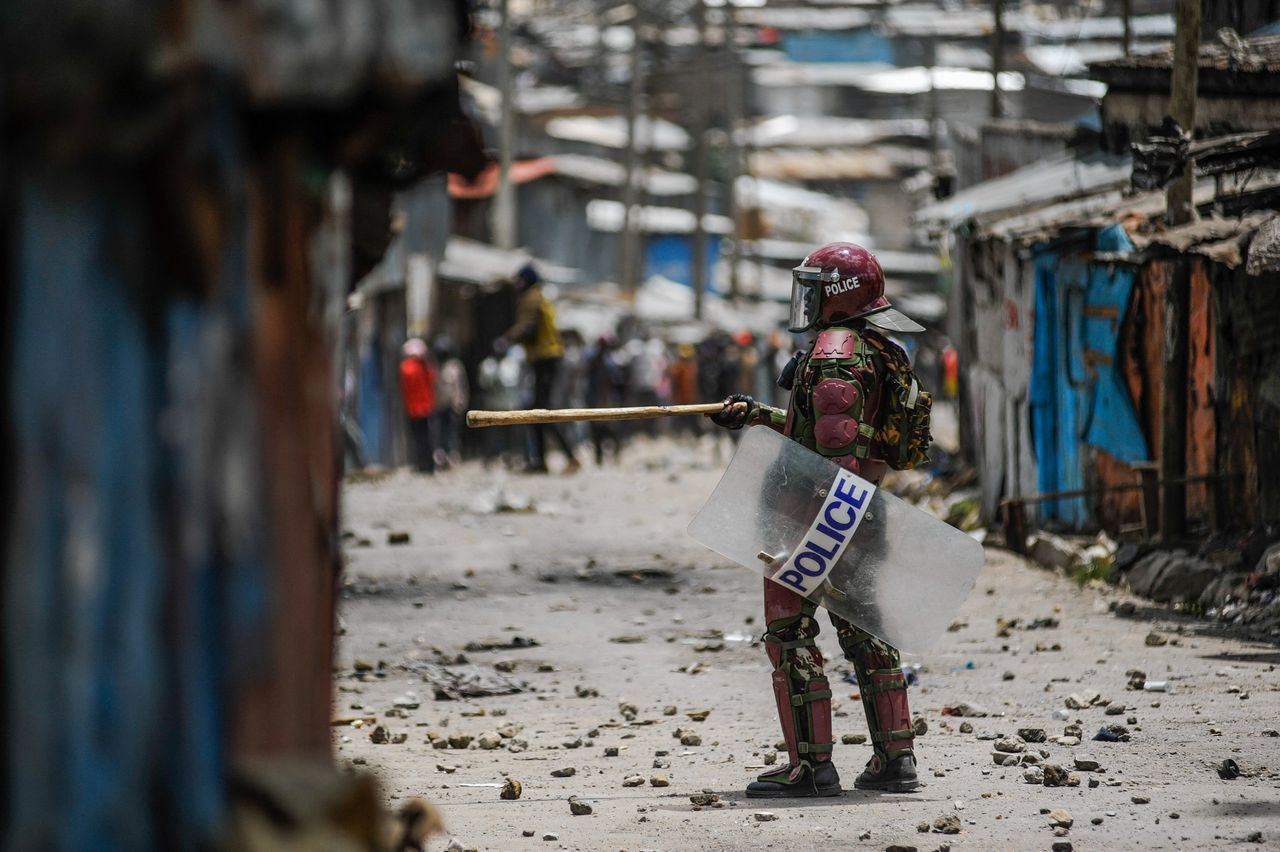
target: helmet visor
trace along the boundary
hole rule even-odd
[[[819,316],[819,297],[822,278],[822,268],[800,266],[793,269],[793,283],[788,330],[794,333],[799,333],[810,329]]]

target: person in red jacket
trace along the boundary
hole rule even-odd
[[[431,433],[431,424],[436,405],[437,370],[430,360],[428,348],[422,339],[412,338],[403,343],[400,367],[400,381],[404,407],[410,426],[411,448],[411,461],[419,472],[434,473],[433,447]]]

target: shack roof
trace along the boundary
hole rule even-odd
[[[924,94],[932,89],[948,90],[991,91],[994,77],[989,71],[949,67],[896,67],[875,63],[779,62],[758,67],[752,73],[756,85],[771,87],[800,86],[843,86],[880,94]],[[1023,75],[1016,72],[1000,72],[999,81],[1002,91],[1021,91],[1026,84]]]
[[[1029,165],[1003,176],[968,187],[946,199],[916,211],[914,221],[933,230],[942,230],[972,218],[996,218],[996,214],[1014,215],[1019,212],[1039,209],[1046,206],[1111,190],[1119,191],[1128,185],[1131,171],[1130,156],[1101,153],[1082,158],[1067,153],[1058,157]]]
[[[582,183],[603,186],[622,186],[626,178],[626,171],[623,165],[605,158],[573,154],[550,156],[556,174]],[[696,179],[690,175],[658,169],[642,169],[637,169],[637,181],[648,194],[656,196],[671,196],[692,194],[696,189]]]
[[[608,148],[622,149],[627,147],[627,126],[624,116],[571,116],[552,119],[546,126],[547,135],[563,140],[582,142]],[[689,147],[690,137],[684,129],[666,120],[659,118],[652,121],[646,116],[639,116],[636,121],[637,146],[639,150],[683,150]]]
[[[1246,94],[1280,94],[1280,34],[1245,40],[1237,36],[1201,44],[1198,56],[1198,87],[1200,91],[1237,95]],[[1157,51],[1088,64],[1090,75],[1114,88],[1121,89],[1167,93],[1172,62],[1172,48],[1165,48]]]
[[[782,180],[840,180],[863,179],[895,179],[910,171],[926,168],[930,162],[930,153],[922,149],[903,146],[882,145],[870,148],[783,148],[751,152],[749,159],[751,173],[757,176]]]
[[[929,122],[925,119],[863,119],[833,116],[800,116],[785,114],[770,117],[735,133],[740,144],[748,144],[757,149],[790,146],[815,147],[842,146],[862,146],[893,140],[928,140],[930,131]]]
[[[439,277],[444,280],[473,284],[487,284],[510,277],[525,264],[533,261],[544,281],[557,284],[570,284],[576,282],[579,276],[577,270],[552,264],[536,258],[522,250],[505,250],[482,242],[454,236],[448,240],[445,252],[437,271]]]
[[[693,212],[680,208],[657,206],[647,206],[640,208],[638,223],[640,229],[647,233],[687,234],[693,232],[697,221]],[[586,213],[588,226],[594,230],[613,233],[621,231],[624,217],[624,206],[621,202],[607,199],[595,199],[587,203]],[[727,216],[708,214],[703,217],[703,228],[707,234],[727,234],[732,231],[733,223]]]
[[[996,217],[977,222],[976,236],[1027,244],[1055,239],[1070,230],[1105,227],[1123,221],[1128,222],[1129,236],[1137,251],[1161,248],[1182,254],[1197,254],[1234,269],[1247,262],[1249,274],[1280,271],[1280,258],[1275,238],[1280,235],[1280,212],[1270,209],[1249,210],[1234,216],[1212,215],[1181,226],[1170,228],[1163,224],[1166,202],[1164,192],[1159,190],[1127,196],[1121,189],[1108,188],[1090,195],[1002,218]],[[1245,193],[1221,195],[1213,178],[1197,182],[1194,194],[1195,203],[1200,207],[1214,202],[1224,203]],[[1260,196],[1271,190],[1280,190],[1280,179],[1250,188],[1250,194]]]

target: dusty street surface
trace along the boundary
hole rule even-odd
[[[911,707],[930,727],[916,744],[924,790],[905,796],[848,791],[840,798],[800,802],[746,800],[741,793],[779,741],[764,653],[758,644],[760,580],[699,546],[683,530],[720,475],[710,453],[658,442],[633,445],[620,467],[586,468],[575,477],[514,477],[475,465],[431,479],[403,473],[346,487],[347,559],[334,716],[361,720],[333,727],[338,756],[378,774],[391,801],[419,795],[439,805],[458,849],[754,849],[851,848],[1052,849],[1202,848],[1280,842],[1280,651],[1220,637],[1203,624],[1139,606],[1136,618],[1109,613],[1115,592],[1083,589],[1000,550],[988,550],[986,567],[951,631],[932,653],[904,661],[920,665]],[[835,736],[866,733],[864,714],[824,616],[821,641],[837,697]],[[528,685],[524,693],[441,701],[421,672],[483,673]],[[1027,728],[1043,729],[1049,741],[1029,744],[1012,758],[1062,766],[1079,785],[1050,787],[1025,781],[1028,765],[997,766],[993,734],[1011,740]],[[837,744],[834,757],[847,789],[870,754],[870,745]],[[1128,690],[1134,668],[1169,686],[1168,693]],[[918,824],[958,816],[959,834],[919,833]],[[1128,742],[1092,741],[1101,726],[1128,727]],[[985,718],[956,718],[942,712],[966,702],[989,711]],[[532,497],[532,511],[492,512],[500,487],[515,509]],[[504,775],[522,782],[518,801],[499,798]],[[1067,810],[1072,826],[1055,836],[1049,810]],[[689,797],[706,790],[719,794],[720,806],[696,807]],[[1217,767],[1227,757],[1237,762],[1242,776],[1224,781]],[[1084,735],[1078,746],[1055,742],[1074,723]],[[591,815],[571,815],[570,796],[591,804]],[[1074,693],[1089,706],[1060,713]],[[408,543],[389,545],[390,532],[409,532]],[[483,651],[484,643],[523,645],[532,646]],[[373,743],[374,724],[394,741]],[[999,636],[998,619],[1021,619]],[[461,653],[470,666],[444,667]],[[709,710],[704,722],[685,715]]]

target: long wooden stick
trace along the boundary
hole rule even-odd
[[[713,414],[723,410],[723,403],[708,403],[703,404],[609,408],[561,409],[539,409],[504,411],[471,410],[466,413],[467,426],[474,428],[484,427],[569,422],[626,420],[678,416]]]

